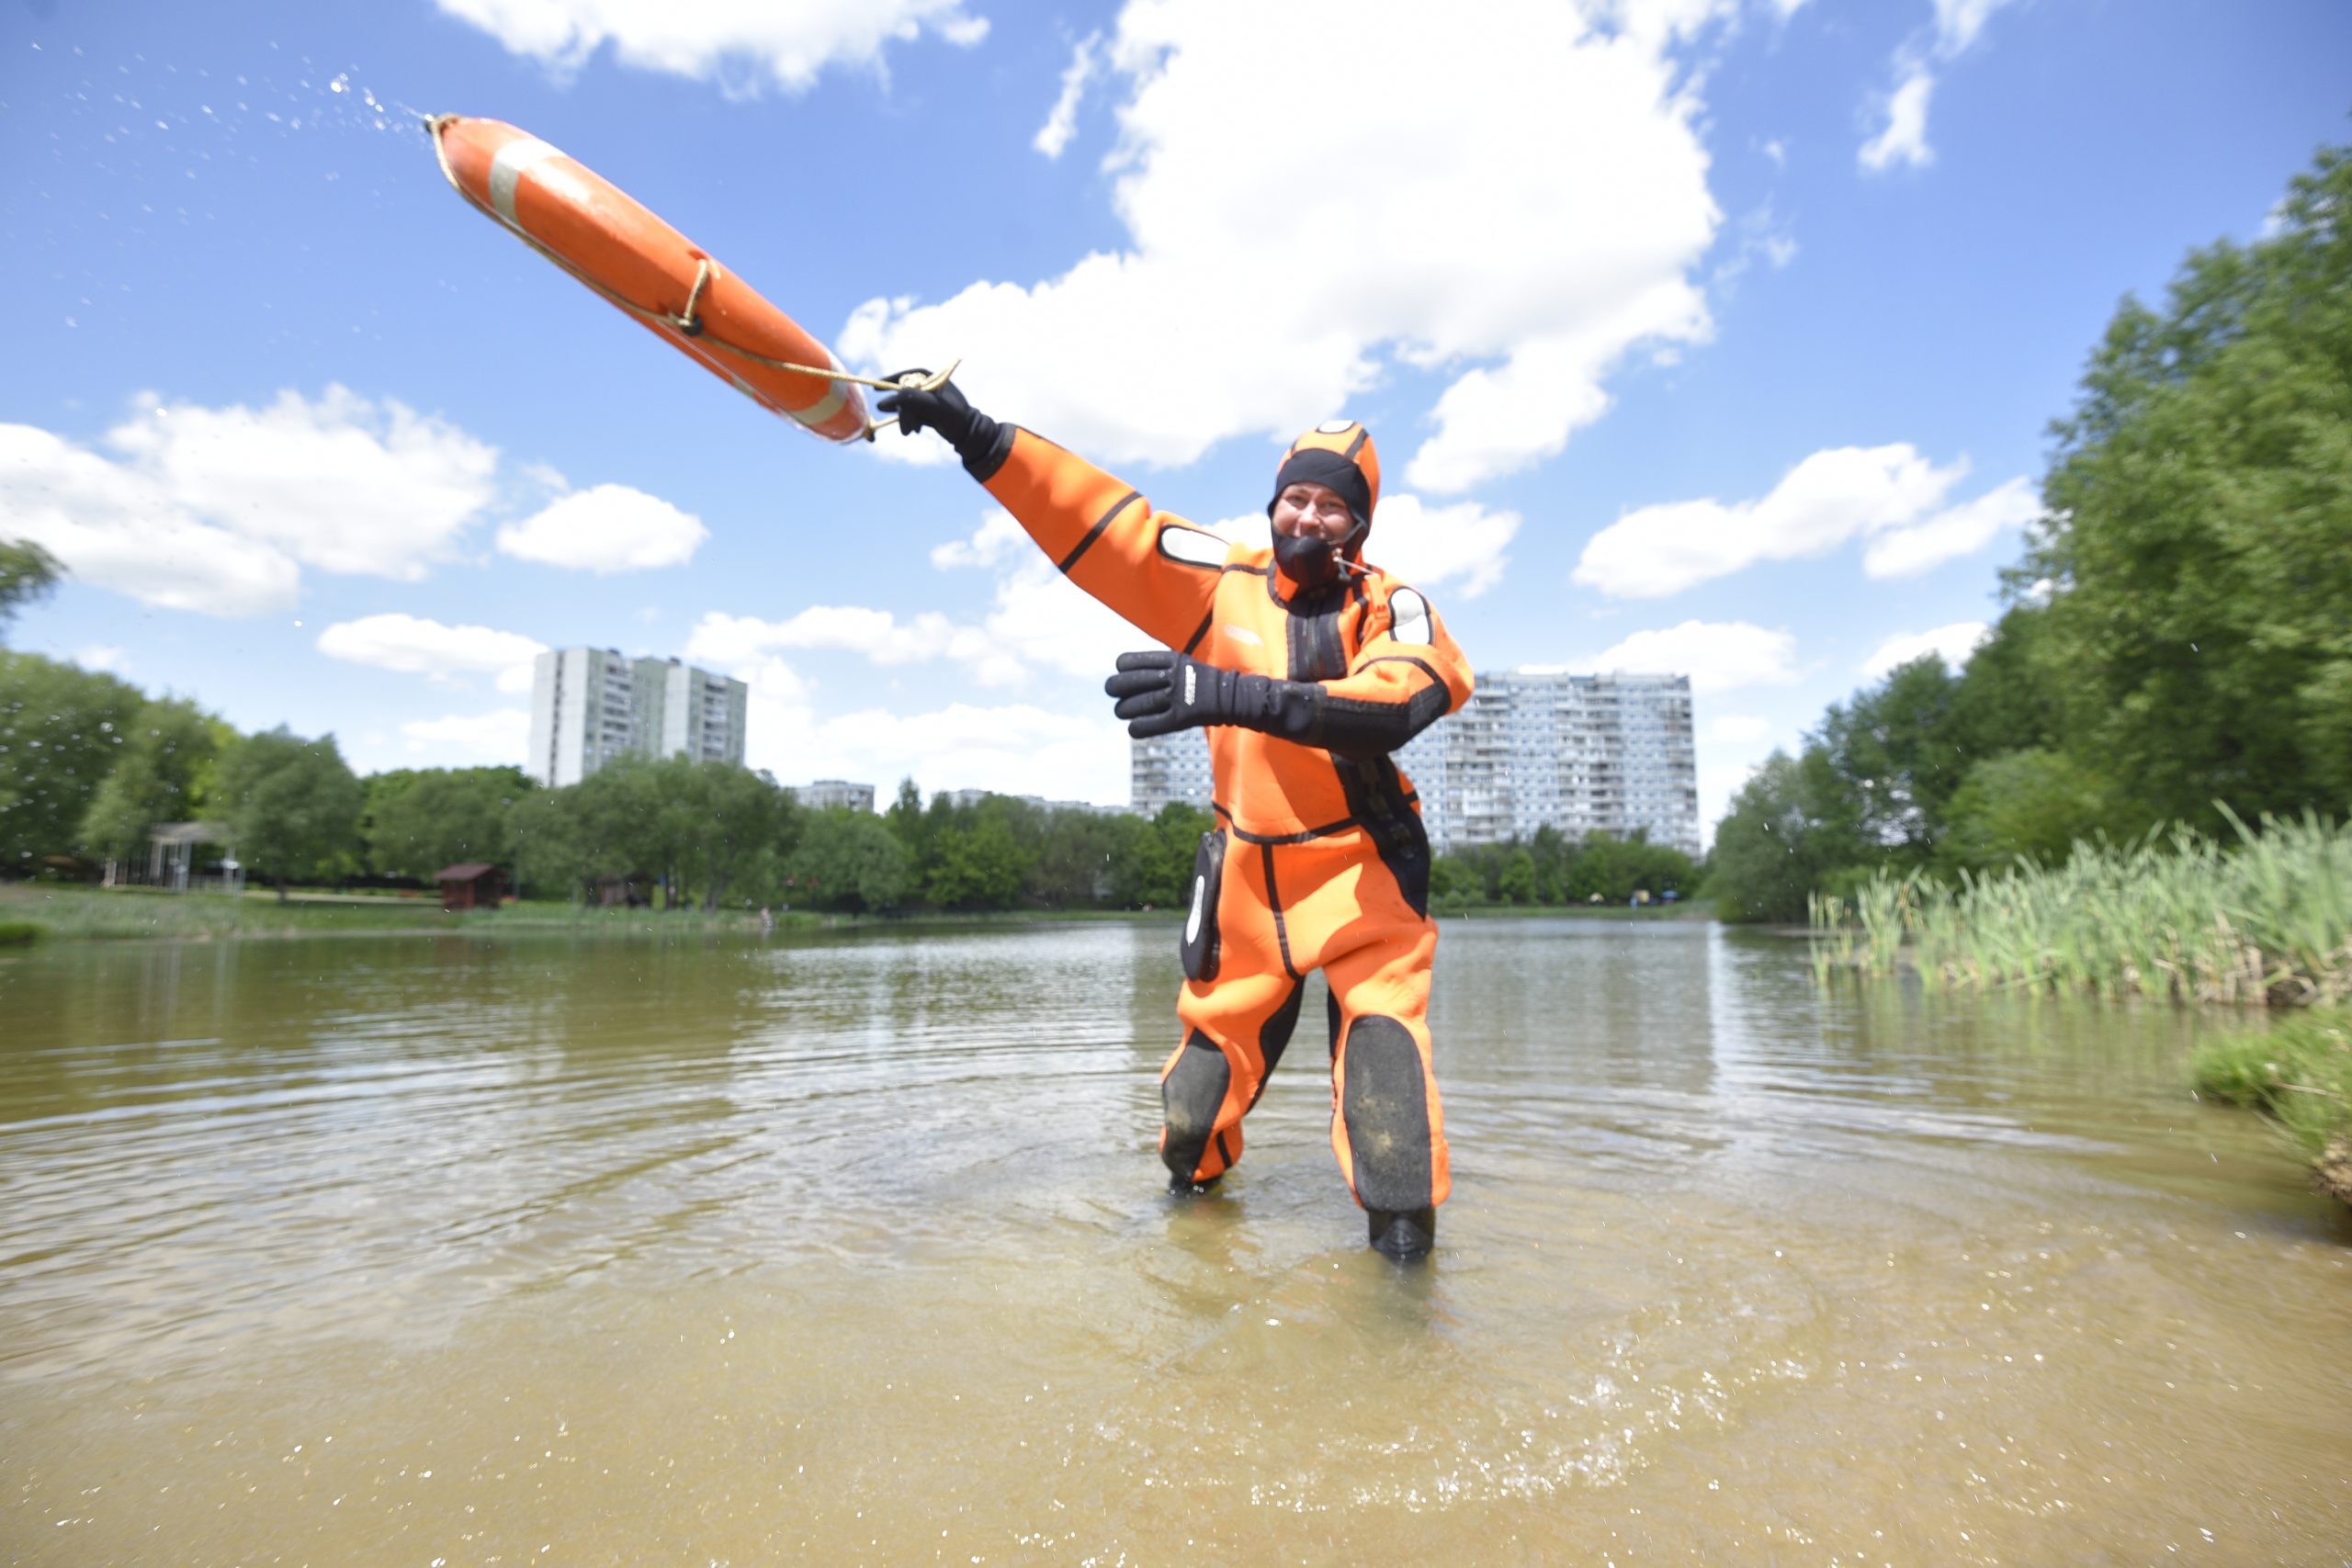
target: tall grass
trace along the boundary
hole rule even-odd
[[[1890,973],[1906,942],[1922,976],[1932,984],[2089,991],[2110,997],[2137,994],[2199,1002],[2297,1006],[2352,999],[2352,825],[2335,825],[2308,812],[2294,820],[2264,818],[2259,832],[2230,815],[2239,842],[2229,845],[2183,828],[2120,847],[2101,839],[2078,842],[2065,864],[2048,869],[2027,863],[1951,886],[1923,874],[1881,872],[1849,899],[1815,895],[1809,906],[1817,975],[1842,969]]]
[[[2280,1125],[2312,1164],[2316,1186],[2352,1204],[2352,1011],[2327,1010],[2303,1013],[2271,1029],[2233,1032],[2209,1043],[2199,1050],[2192,1070],[2199,1091],[2217,1099],[2262,1110]]]

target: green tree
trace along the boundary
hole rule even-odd
[[[574,903],[582,902],[600,871],[600,857],[582,823],[574,789],[537,788],[518,798],[508,819],[515,845],[517,889],[537,889],[541,895],[559,887]]]
[[[671,776],[682,789],[690,825],[684,865],[693,886],[700,889],[704,911],[716,911],[731,895],[764,894],[773,883],[783,857],[788,856],[800,832],[803,815],[797,804],[768,774],[724,761],[704,761]]]
[[[1044,813],[1038,852],[1029,873],[1024,893],[1029,897],[1050,908],[1068,908],[1093,906],[1109,894],[1113,881],[1113,868],[1128,839],[1144,831],[1146,825],[1133,816],[1056,808]]]
[[[1568,901],[1566,874],[1576,849],[1556,828],[1546,822],[1537,828],[1529,847],[1535,872],[1535,901],[1541,905],[1556,906]]]
[[[971,812],[968,827],[959,822],[946,838],[923,891],[931,903],[944,908],[999,909],[1011,908],[1018,900],[1031,860],[1003,816]]]
[[[514,804],[532,792],[531,783],[518,767],[504,766],[458,770],[398,771],[366,780],[367,807],[365,827],[368,861],[379,874],[427,879],[452,863],[481,861],[516,870],[516,841],[513,818]]]
[[[1935,866],[1950,875],[1964,870],[1981,873],[2007,866],[2022,857],[2047,867],[2065,862],[2075,840],[2089,837],[2113,817],[2104,783],[2081,763],[2063,752],[2030,747],[1975,763],[1950,805],[1947,830],[1936,849]]]
[[[1125,839],[1115,852],[1112,869],[1114,899],[1124,908],[1180,908],[1187,904],[1200,837],[1214,825],[1213,814],[1179,802],[1170,802],[1138,832]]]
[[[910,886],[907,854],[899,833],[882,818],[865,812],[839,808],[808,814],[788,863],[792,901],[814,908],[858,912],[876,912],[897,908]]]
[[[1969,660],[1951,691],[1948,733],[1960,756],[1973,763],[2012,750],[2061,746],[2066,728],[2059,695],[2065,684],[2064,671],[2051,667],[2047,609],[2040,604],[2024,601],[2009,607]]]
[[[1530,904],[1535,902],[1537,891],[1537,875],[1535,860],[1530,851],[1523,847],[1513,849],[1504,863],[1498,880],[1498,892],[1502,901],[1513,904]]]
[[[219,791],[237,852],[245,864],[275,886],[282,902],[290,880],[332,875],[337,859],[359,848],[358,822],[363,802],[362,787],[342,758],[333,735],[306,740],[282,727],[244,739],[228,753],[220,767]]]
[[[1708,888],[1719,918],[1733,921],[1797,922],[1805,919],[1807,896],[1831,873],[1868,862],[1850,823],[1837,810],[1825,811],[1820,802],[1832,775],[1819,749],[1814,748],[1797,759],[1777,750],[1733,797],[1729,812],[1717,827]]]
[[[1931,653],[1895,668],[1877,685],[1857,693],[1844,705],[1832,704],[1814,737],[1829,774],[1819,807],[1838,817],[1881,859],[1911,868],[1926,863],[1940,829],[1945,806],[1973,760],[1962,750],[1954,734],[1955,682],[1939,655]]]
[[[71,858],[82,843],[82,825],[88,805],[119,757],[130,723],[148,701],[136,688],[117,678],[30,654],[0,652],[0,875],[24,877],[50,871],[52,861]]]
[[[2222,799],[2245,817],[2352,802],[2352,150],[2334,148],[2292,184],[2271,236],[2244,246],[2224,242],[2188,257],[2160,311],[2127,298],[2091,359],[2075,410],[2052,426],[2057,446],[2043,489],[2049,510],[2024,572],[2052,581],[2048,616],[2053,664],[2064,670],[2070,750],[2100,764],[2143,817],[2219,823],[2209,803]]]
[[[0,539],[0,633],[5,633],[8,624],[22,608],[51,592],[63,573],[61,564],[40,546],[30,541]]]
[[[146,702],[124,728],[124,740],[107,774],[93,796],[81,824],[81,841],[95,853],[115,861],[144,862],[152,829],[159,823],[189,820],[198,818],[224,746],[234,744],[234,730],[186,700],[168,698]]]

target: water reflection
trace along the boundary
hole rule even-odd
[[[1152,1148],[1178,970],[1167,927],[1125,925],[633,942],[431,940],[79,946],[0,962],[0,1494],[25,1561],[420,1560],[537,1555],[846,1560],[1229,1557],[1773,1555],[2152,1558],[2215,1529],[2219,1560],[2311,1560],[2338,1530],[2352,1309],[2349,1228],[2251,1119],[2189,1100],[2180,1066],[2202,1022],[2192,1014],[1882,986],[1815,990],[1790,943],[1703,925],[1448,921],[1432,1010],[1457,1180],[1433,1266],[1403,1273],[1370,1253],[1329,1150],[1325,1055],[1301,1043],[1254,1112],[1249,1159],[1209,1198],[1169,1200]]]

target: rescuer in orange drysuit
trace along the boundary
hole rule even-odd
[[[933,428],[1071,581],[1166,648],[1122,656],[1105,687],[1136,738],[1207,727],[1218,827],[1202,839],[1183,943],[1182,1042],[1163,1068],[1161,1154],[1177,1192],[1215,1183],[1242,1154],[1242,1124],[1294,1032],[1307,974],[1322,968],[1329,983],[1333,1091],[1332,1143],[1342,1172],[1368,1218],[1372,1246],[1399,1260],[1423,1256],[1434,1243],[1434,1210],[1449,1195],[1449,1161],[1425,1016],[1437,931],[1427,912],[1430,853],[1415,793],[1390,754],[1471,694],[1470,667],[1422,594],[1360,560],[1379,494],[1378,459],[1367,432],[1350,421],[1323,423],[1294,443],[1275,476],[1272,549],[1236,544],[1155,509],[1134,490],[1031,432],[978,413],[950,382],[933,391],[902,389],[879,400],[906,434]]]

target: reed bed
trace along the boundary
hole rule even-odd
[[[2234,1032],[2200,1046],[2192,1067],[2198,1090],[2210,1097],[2263,1111],[2285,1131],[2312,1167],[2315,1186],[2352,1204],[2352,1010],[2324,1010],[2302,1013],[2272,1028]]]
[[[2289,1006],[2340,1003],[2352,998],[2352,829],[2307,813],[2295,819],[2263,818],[2259,831],[2229,816],[2239,840],[2232,845],[2182,828],[2119,847],[2101,838],[2078,843],[2065,864],[2050,869],[2029,863],[1951,885],[1921,874],[1880,873],[1849,897],[1817,895],[1809,902],[1815,972],[1892,973],[1905,952],[1930,984],[2153,996],[2201,1003]]]

